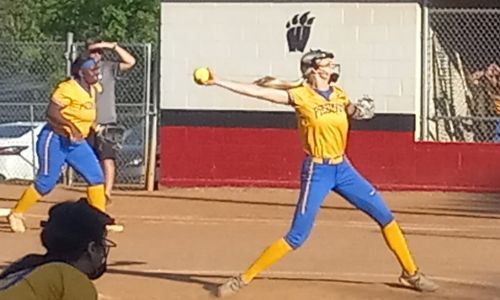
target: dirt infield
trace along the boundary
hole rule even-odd
[[[480,194],[415,192],[387,192],[383,194],[406,233],[413,253],[421,269],[441,285],[441,290],[434,294],[421,294],[398,286],[397,279],[400,271],[395,259],[386,247],[377,226],[363,214],[354,210],[344,200],[332,195],[326,200],[310,238],[302,248],[284,258],[233,299],[329,299],[333,300],[368,299],[500,299],[500,195]],[[288,229],[297,195],[297,190],[266,189],[200,188],[196,189],[165,189],[154,193],[138,192],[118,192],[109,211],[127,226],[124,233],[109,236],[120,245],[111,251],[109,273],[96,282],[102,300],[211,299],[209,291],[226,278],[244,269],[270,243],[284,234]],[[26,234],[16,235],[9,232],[4,219],[0,217],[0,265],[4,266],[27,252],[41,251],[38,238],[39,221],[46,216],[47,208],[57,201],[76,198],[83,195],[80,191],[59,188],[29,211],[27,222],[30,229]],[[7,185],[0,188],[0,207],[10,207],[25,187]]]

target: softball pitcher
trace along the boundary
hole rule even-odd
[[[33,184],[25,191],[7,218],[12,232],[24,232],[26,228],[24,221],[23,214],[39,199],[50,192],[55,186],[60,177],[63,166],[67,163],[77,171],[88,183],[87,193],[89,203],[101,211],[105,212],[105,203],[104,180],[102,171],[94,152],[85,140],[96,118],[95,101],[96,95],[101,89],[98,83],[98,69],[96,63],[90,58],[80,57],[72,65],[72,77],[59,83],[53,92],[47,112],[47,125],[43,128],[38,137],[36,148],[39,164],[39,169]],[[122,231],[122,226],[117,224],[107,227],[111,231]]]
[[[235,293],[248,284],[261,272],[275,263],[291,251],[299,248],[307,240],[321,205],[329,192],[334,191],[372,218],[380,227],[389,249],[393,252],[402,268],[402,273],[399,279],[402,284],[419,291],[434,291],[438,289],[437,285],[421,273],[413,260],[402,232],[393,215],[378,192],[354,168],[345,155],[349,122],[349,117],[364,119],[373,117],[374,108],[371,102],[364,100],[352,104],[341,88],[331,82],[335,74],[334,54],[320,50],[312,50],[301,57],[300,68],[304,79],[293,83],[280,81],[270,77],[265,77],[251,84],[239,83],[218,78],[210,71],[203,79],[202,72],[195,72],[195,80],[200,84],[218,86],[233,92],[279,104],[290,105],[295,109],[298,121],[298,127],[306,156],[303,162],[301,174],[301,189],[291,227],[287,234],[270,245],[244,273],[232,278],[218,287],[217,296],[221,297]]]

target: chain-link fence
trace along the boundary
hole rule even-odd
[[[45,114],[51,91],[57,82],[65,78],[70,61],[78,52],[70,53],[65,49],[76,49],[78,44],[70,44],[68,48],[65,43],[0,43],[0,103],[0,180],[33,180],[38,168],[35,148],[38,133],[45,123]],[[151,126],[157,126],[150,121],[156,112],[156,106],[151,104],[151,46],[147,44],[136,44],[134,45],[122,45],[135,57],[137,62],[133,69],[126,73],[120,73],[117,78],[115,91],[117,99],[117,111],[118,123],[127,129],[116,161],[117,169],[116,187],[139,187],[145,184],[145,173],[148,160]],[[78,175],[68,182],[82,182]]]
[[[458,8],[435,8],[431,6],[426,11],[426,17],[428,27],[425,33],[426,38],[424,42],[426,46],[425,60],[426,88],[424,102],[422,131],[424,140],[447,142],[493,142],[500,141],[500,66],[500,20],[500,9]]]

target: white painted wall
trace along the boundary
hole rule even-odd
[[[289,110],[289,108],[235,95],[221,89],[201,87],[194,84],[191,77],[193,69],[198,66],[210,66],[221,77],[243,81],[251,81],[264,75],[271,75],[286,79],[296,79],[300,76],[298,63],[302,53],[288,51],[285,24],[296,14],[308,11],[315,18],[306,48],[330,50],[335,53],[337,62],[343,66],[339,83],[353,100],[367,94],[376,100],[377,113],[414,113],[420,93],[420,9],[417,3],[225,3],[163,3],[162,5],[161,26],[161,109],[220,109],[243,110]]]

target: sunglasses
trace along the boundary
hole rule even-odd
[[[332,59],[334,58],[334,54],[330,52],[323,52],[323,51],[314,59],[324,59],[328,58]]]
[[[117,246],[117,244],[113,241],[109,239],[105,238],[104,241],[104,245],[106,253],[106,255],[108,255],[111,249],[112,248],[116,248]]]

